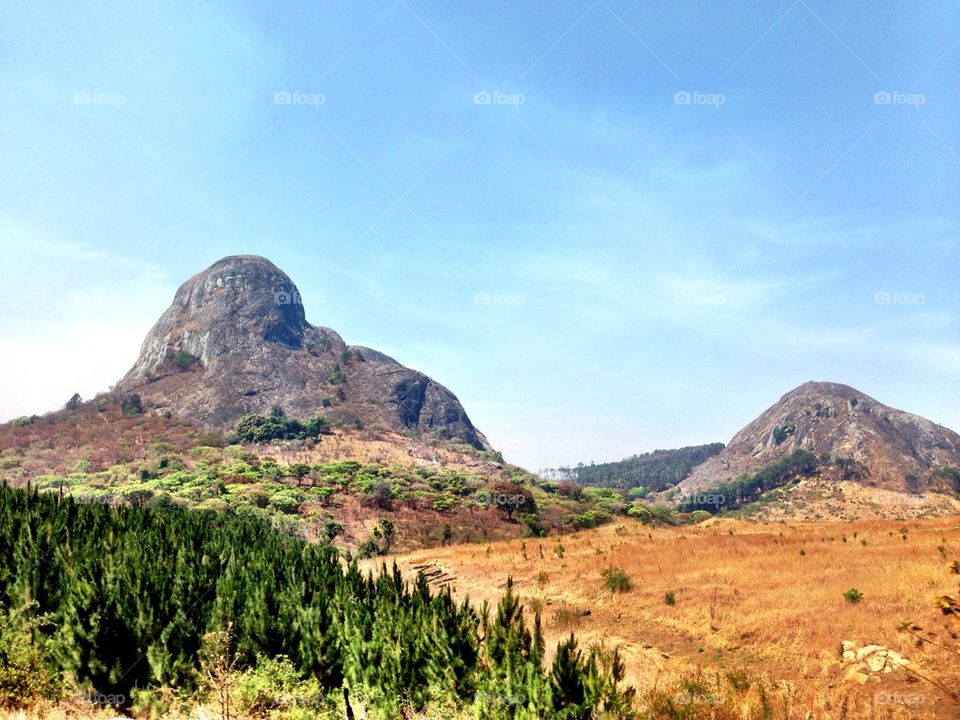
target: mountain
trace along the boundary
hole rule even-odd
[[[325,416],[332,422],[460,440],[480,450],[492,449],[483,434],[475,428],[456,396],[441,384],[373,349],[349,345],[332,329],[308,324],[299,292],[289,276],[263,257],[243,255],[223,258],[181,285],[172,302],[147,335],[135,364],[115,388],[119,394],[138,394],[142,401],[212,427],[228,427],[244,414],[267,414],[278,405],[291,417]]]
[[[808,382],[791,391],[736,434],[722,452],[699,465],[678,485],[681,496],[688,496],[745,474],[784,464],[798,450],[808,451],[819,460],[821,473],[828,470],[840,479],[857,481],[866,486],[917,494],[928,490],[960,491],[960,435],[919,416],[889,407],[847,385],[827,382]]]

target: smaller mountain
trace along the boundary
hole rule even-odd
[[[689,496],[747,473],[786,464],[796,451],[806,451],[838,473],[840,479],[856,481],[866,486],[915,494],[929,490],[960,492],[960,435],[917,415],[892,408],[847,385],[828,382],[807,382],[784,395],[780,400],[737,433],[723,451],[699,465],[679,484],[680,496]]]

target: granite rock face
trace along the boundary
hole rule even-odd
[[[268,414],[272,406],[280,405],[290,417],[306,417],[321,413],[332,420],[397,431],[413,431],[445,439],[459,439],[478,449],[491,449],[484,435],[475,428],[455,395],[436,381],[372,349],[347,345],[334,330],[308,324],[298,290],[289,277],[270,261],[258,256],[227,256],[185,282],[144,340],[137,362],[117,386],[119,393],[137,392],[146,401],[209,426],[228,427],[245,413]]]
[[[847,385],[827,382],[808,382],[791,391],[735,435],[723,451],[699,465],[680,484],[681,495],[688,495],[776,462],[799,449],[848,461],[850,478],[869,486],[914,493],[927,490],[958,491],[950,472],[960,469],[960,435],[925,418],[889,407]]]

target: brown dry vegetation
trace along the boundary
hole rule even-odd
[[[821,475],[815,478],[803,478],[798,483],[770,491],[763,500],[744,509],[741,514],[755,520],[775,521],[784,520],[814,520],[831,519],[850,520],[940,517],[960,515],[960,499],[951,494],[932,492],[914,494],[867,486],[857,482],[837,480]]]
[[[916,671],[941,679],[949,687],[960,687],[960,665],[956,656],[926,643],[922,649],[897,628],[907,619],[947,637],[933,602],[939,595],[955,594],[958,576],[949,574],[948,562],[960,556],[960,526],[955,518],[897,521],[751,523],[739,520],[710,520],[698,526],[654,529],[632,521],[566,536],[424,550],[396,558],[400,568],[413,577],[413,567],[431,563],[454,577],[455,594],[494,604],[511,575],[528,608],[542,608],[549,646],[573,629],[585,645],[597,640],[621,646],[628,664],[628,680],[642,691],[671,686],[679,677],[700,673],[707,678],[741,669],[766,679],[777,702],[802,711],[790,717],[959,717],[960,710],[935,689],[902,670],[876,674],[866,685],[844,679],[849,667],[840,657],[840,641],[851,640],[859,647],[874,643],[893,649],[913,662]],[[616,594],[603,590],[601,572],[608,567],[624,568],[633,583],[631,591]],[[863,601],[849,604],[842,594],[852,587],[864,592]],[[663,602],[668,590],[675,594],[675,605]]]
[[[19,427],[9,423],[0,425],[0,454],[12,462],[11,466],[24,476],[67,472],[79,461],[89,462],[93,471],[104,470],[118,462],[154,462],[165,453],[184,453],[195,445],[224,445],[223,433],[206,431],[199,426],[176,416],[166,417],[157,411],[125,418],[117,406],[105,400],[100,412],[95,401],[86,403],[74,412],[60,411],[43,416],[31,424]],[[385,430],[359,430],[337,428],[311,447],[249,446],[257,454],[268,455],[287,463],[296,462],[319,463],[345,459],[411,468],[422,464],[496,474],[496,463],[483,460],[483,455],[465,444],[416,439]]]

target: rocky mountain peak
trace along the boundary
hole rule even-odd
[[[854,463],[858,471],[857,479],[868,485],[911,492],[921,491],[936,479],[937,470],[960,468],[960,435],[919,416],[892,408],[849,386],[837,383],[812,381],[803,384],[782,396],[778,401],[736,434],[722,452],[697,467],[680,485],[684,493],[696,491],[772,464],[800,449],[835,460],[839,458]]]
[[[484,436],[475,429],[456,397],[440,384],[376,351],[347,345],[336,331],[307,323],[299,292],[293,281],[270,261],[260,256],[240,255],[223,258],[180,285],[171,304],[146,336],[136,363],[116,387],[122,393],[137,391],[143,399],[207,425],[228,426],[245,413],[265,414],[276,404],[290,415],[300,417],[322,414],[335,421],[400,431],[406,430],[464,441],[480,449],[490,448]]]
[[[138,361],[128,378],[157,372],[180,352],[188,353],[206,365],[222,355],[238,352],[250,352],[263,342],[277,343],[290,348],[301,348],[307,325],[302,305],[294,301],[298,291],[290,278],[267,259],[257,256],[243,255],[223,258],[181,285],[171,305],[158,321],[144,342]]]

